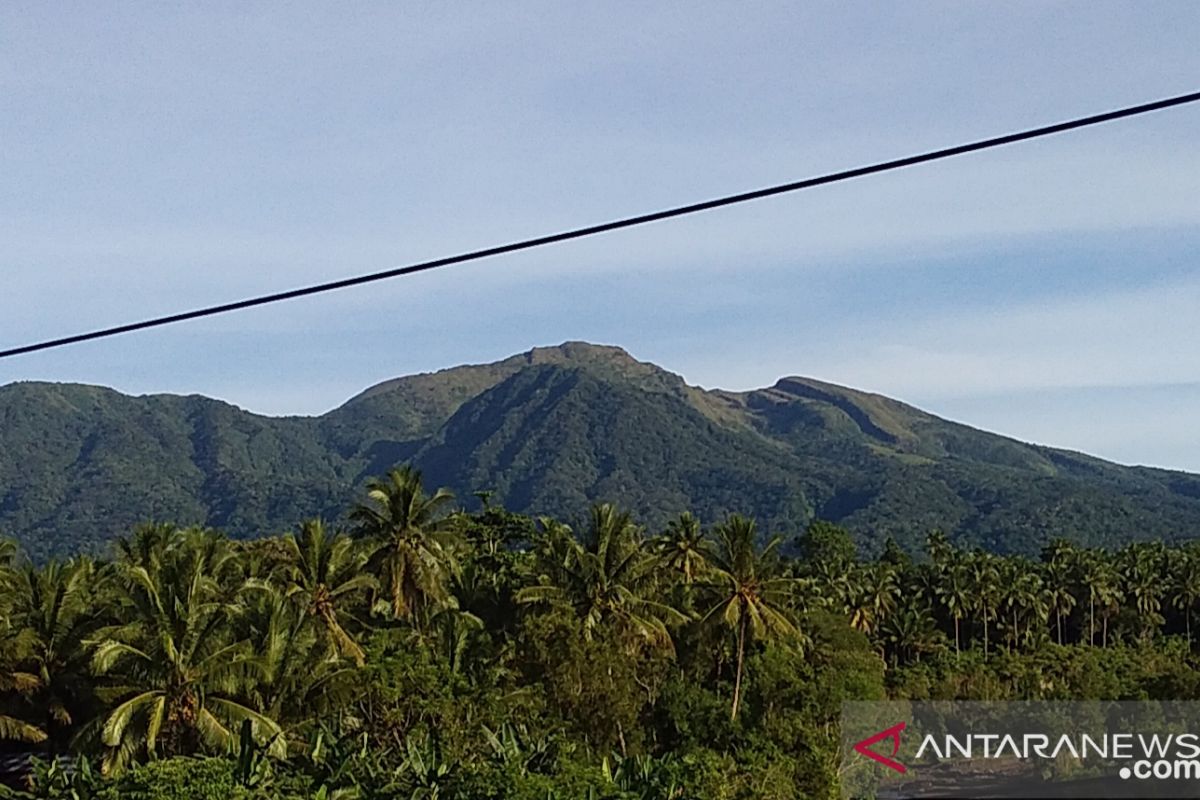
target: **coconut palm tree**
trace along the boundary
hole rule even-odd
[[[899,589],[897,570],[892,564],[885,562],[878,562],[859,569],[853,580],[853,599],[849,610],[851,627],[868,635],[873,635],[877,633],[881,625],[895,611]]]
[[[356,598],[377,585],[373,576],[363,570],[366,559],[364,551],[345,535],[328,533],[321,519],[302,522],[299,539],[290,533],[282,539],[289,557],[279,579],[284,595],[298,604],[310,616],[318,620],[325,635],[335,651],[362,666],[366,656],[361,647],[345,629],[343,623],[349,621],[349,608]]]
[[[23,705],[36,696],[42,685],[37,675],[24,669],[23,658],[30,648],[29,637],[8,630],[0,640],[0,695],[19,701]],[[0,713],[0,739],[30,743],[45,742],[48,734],[41,727],[12,714]]]
[[[24,561],[24,556],[17,542],[9,537],[0,537],[0,589],[10,589],[19,567]],[[0,613],[6,614],[9,610],[3,602],[3,595],[0,595]]]
[[[1079,552],[1076,570],[1082,584],[1087,587],[1088,597],[1088,616],[1089,644],[1094,647],[1096,635],[1096,613],[1098,606],[1103,614],[1104,636],[1104,644],[1107,645],[1107,634],[1108,610],[1114,607],[1119,601],[1119,590],[1116,584],[1117,575],[1106,553],[1098,550],[1088,550]]]
[[[394,618],[415,621],[420,611],[454,602],[447,585],[456,564],[454,549],[457,539],[450,520],[441,514],[454,497],[447,489],[439,489],[432,495],[425,494],[420,471],[406,465],[390,471],[385,478],[372,480],[368,486],[365,500],[357,505],[351,514],[359,535],[373,540],[375,546],[369,562],[372,571],[379,576]]]
[[[346,699],[346,687],[353,669],[342,660],[329,657],[331,645],[336,649],[336,642],[331,642],[323,621],[272,584],[267,583],[246,594],[244,607],[238,615],[235,634],[248,640],[248,657],[241,660],[238,676],[243,683],[242,695],[255,710],[274,721],[296,723],[310,720],[325,713],[337,702]]]
[[[1072,589],[1077,553],[1073,545],[1063,539],[1056,539],[1043,549],[1042,556],[1044,583],[1046,587],[1049,611],[1054,615],[1057,643],[1063,645],[1063,619],[1071,614],[1078,601]]]
[[[1119,609],[1124,596],[1119,584],[1119,576],[1115,566],[1107,553],[1099,550],[1093,550],[1082,553],[1079,573],[1083,582],[1088,587],[1089,607],[1089,643],[1094,646],[1096,630],[1095,618],[1097,609],[1101,614],[1101,637],[1102,647],[1107,647],[1109,622]]]
[[[957,553],[943,530],[934,530],[926,537],[925,548],[926,553],[929,557],[931,563],[937,571],[944,571],[957,557]]]
[[[968,611],[971,599],[969,584],[969,574],[967,568],[962,563],[951,563],[946,566],[936,590],[937,595],[953,622],[955,651],[956,657],[960,652],[960,622]]]
[[[685,584],[691,585],[707,566],[704,543],[705,539],[698,519],[689,512],[684,512],[668,524],[667,530],[654,542],[661,564],[680,574]]]
[[[609,504],[600,504],[592,507],[590,526],[582,542],[572,537],[568,527],[550,524],[536,553],[537,582],[519,590],[515,596],[517,603],[539,605],[567,610],[580,623],[584,637],[590,640],[602,627],[610,627],[632,646],[642,643],[673,650],[668,625],[685,623],[686,617],[677,610],[656,598],[655,569],[657,562],[629,514]]]
[[[997,617],[998,610],[1001,599],[1001,586],[1000,573],[996,563],[996,557],[986,552],[976,552],[971,556],[968,567],[969,573],[970,596],[973,598],[972,609],[983,624],[984,644],[984,658],[989,656],[990,622]]]
[[[24,627],[25,605],[21,584],[25,572],[18,567],[23,558],[20,549],[15,541],[4,537],[0,542],[0,696],[4,697],[5,705],[26,706],[43,687],[40,677],[30,663],[37,644],[34,635]],[[48,738],[42,727],[8,713],[0,713],[0,739],[38,744]]]
[[[81,557],[64,563],[52,562],[40,568],[29,564],[15,573],[10,596],[12,618],[25,640],[25,664],[36,680],[35,703],[45,715],[41,724],[48,734],[73,724],[73,711],[90,693],[88,669],[89,652],[80,645],[102,621],[95,607],[97,596],[104,590],[94,562],[89,558]]]
[[[1165,574],[1165,553],[1161,546],[1135,543],[1121,552],[1119,570],[1123,579],[1124,593],[1131,601],[1138,618],[1140,627],[1139,636],[1143,639],[1149,639],[1155,629],[1164,622],[1161,612],[1163,594],[1169,587],[1168,578]]]
[[[126,564],[134,564],[153,569],[153,565],[161,562],[167,549],[180,538],[180,530],[175,525],[160,523],[152,523],[139,526],[133,530],[132,535],[118,538],[115,547],[118,562]]]
[[[1191,613],[1200,597],[1200,559],[1194,550],[1184,550],[1179,552],[1173,560],[1168,588],[1173,606],[1184,613],[1186,634],[1189,650],[1192,644],[1191,623]]]
[[[921,601],[913,601],[905,605],[889,618],[882,631],[885,642],[891,646],[893,654],[893,665],[903,661],[913,660],[919,663],[923,654],[938,652],[944,649],[944,634],[939,629],[929,608],[921,605]]]
[[[116,580],[121,623],[99,630],[91,641],[93,672],[110,680],[100,690],[115,704],[99,718],[93,732],[106,749],[102,764],[105,772],[119,771],[140,755],[193,753],[203,745],[225,750],[238,741],[237,726],[249,719],[254,737],[271,741],[270,752],[283,755],[284,745],[278,724],[236,697],[238,672],[253,656],[246,641],[234,638],[230,621],[238,611],[221,579],[237,566],[231,559],[235,551],[222,538],[200,531],[173,532],[158,547],[130,549],[132,558],[147,556],[146,563],[118,562]]]
[[[717,538],[709,558],[712,568],[714,602],[703,620],[707,623],[715,623],[732,630],[736,640],[736,675],[731,707],[731,718],[736,719],[741,699],[746,645],[748,641],[790,638],[798,640],[800,632],[790,606],[795,586],[795,580],[785,576],[776,554],[781,539],[776,537],[760,548],[757,544],[757,530],[753,521],[734,514],[716,529]]]
[[[1023,617],[1028,619],[1027,629],[1035,621],[1043,620],[1047,610],[1046,597],[1040,577],[1027,561],[1020,559],[1005,561],[1001,591],[1001,601],[1011,625],[1009,632],[1010,652],[1015,651],[1020,644],[1022,638],[1020,624]]]

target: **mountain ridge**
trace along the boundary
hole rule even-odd
[[[630,507],[651,527],[688,507],[710,522],[731,512],[755,515],[770,530],[792,534],[816,517],[845,524],[868,549],[890,535],[912,549],[933,528],[943,528],[961,543],[1030,554],[1059,533],[1088,544],[1142,538],[1181,538],[1200,534],[1200,475],[1118,465],[1085,454],[1030,444],[949,421],[892,398],[792,374],[767,387],[739,392],[691,386],[680,376],[614,346],[569,342],[520,353],[490,364],[470,364],[382,381],[321,416],[270,417],[198,394],[128,396],[107,387],[27,381],[0,386],[0,530],[14,536],[40,557],[82,548],[95,550],[139,521],[154,519],[222,527],[238,537],[277,533],[314,514],[339,520],[365,480],[399,462],[414,461],[433,485],[448,485],[467,502],[475,490],[489,490],[513,510],[575,518],[593,501],[612,500]]]

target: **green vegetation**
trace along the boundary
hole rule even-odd
[[[41,755],[23,785],[0,795],[31,798],[340,798],[699,800],[837,796],[837,722],[842,701],[869,699],[1192,699],[1200,690],[1200,662],[1192,648],[1200,591],[1200,545],[1130,544],[1113,551],[1051,541],[1035,559],[958,548],[942,533],[928,535],[918,558],[889,540],[876,557],[863,559],[846,529],[819,521],[789,542],[734,514],[706,528],[689,512],[648,533],[630,514],[610,505],[593,506],[581,530],[511,512],[483,493],[478,511],[456,509],[447,491],[425,491],[419,471],[405,466],[371,482],[348,513],[346,532],[313,520],[280,537],[237,542],[210,530],[143,524],[117,542],[109,559],[81,556],[31,566],[9,542],[0,549],[0,737]]]
[[[482,487],[510,511],[574,521],[594,502],[615,501],[658,531],[678,509],[687,508],[709,521],[740,513],[790,541],[817,518],[847,527],[865,552],[876,553],[889,536],[914,553],[930,529],[942,529],[958,546],[1034,556],[1055,537],[1090,546],[1117,546],[1132,541],[1177,541],[1200,532],[1200,476],[1121,466],[1080,455],[1028,445],[943,420],[893,400],[801,378],[784,378],[768,389],[739,393],[701,390],[616,348],[570,343],[536,350],[490,365],[468,366],[388,381],[318,418],[267,418],[204,397],[129,397],[97,387],[24,383],[0,387],[0,530],[15,535],[34,560],[77,553],[104,554],[109,543],[147,518],[215,528],[238,540],[280,534],[302,519],[321,518],[340,527],[367,480],[404,461],[417,465],[432,483],[464,496]]]

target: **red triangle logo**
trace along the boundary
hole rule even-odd
[[[875,761],[888,768],[903,774],[907,771],[905,766],[894,759],[898,752],[900,745],[900,734],[906,727],[906,722],[901,722],[853,745],[853,749],[862,755]],[[885,740],[892,740],[892,747],[890,756],[886,756],[870,748],[874,745]]]

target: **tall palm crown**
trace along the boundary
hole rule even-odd
[[[1121,553],[1119,569],[1126,594],[1131,601],[1141,624],[1141,638],[1149,638],[1154,630],[1165,621],[1160,613],[1163,603],[1163,595],[1169,584],[1166,572],[1166,552],[1160,543],[1134,543]]]
[[[1101,646],[1107,646],[1109,619],[1123,600],[1123,595],[1120,589],[1117,571],[1108,553],[1097,550],[1087,550],[1079,552],[1077,570],[1080,580],[1086,588],[1088,603],[1088,618],[1089,644],[1094,645],[1096,636],[1096,616],[1098,611],[1101,617]]]
[[[1012,584],[1013,588],[1008,598],[1011,602],[1009,609],[1014,615],[1014,637],[1018,645],[1023,641],[1030,645],[1036,645],[1046,633],[1046,628],[1054,593],[1046,587],[1042,577],[1032,564],[1024,563],[1013,577]]]
[[[1057,644],[1063,644],[1063,620],[1070,615],[1078,601],[1072,586],[1077,554],[1075,547],[1065,540],[1056,539],[1043,549],[1042,556],[1044,577],[1048,595],[1049,612],[1054,615]]]
[[[29,671],[36,680],[36,703],[44,713],[43,723],[47,730],[72,725],[72,710],[88,692],[88,653],[81,643],[95,628],[99,621],[93,607],[98,582],[94,561],[81,557],[64,563],[52,562],[40,568],[28,565],[14,574],[11,589],[12,617],[27,645],[26,662]]]
[[[1002,580],[995,556],[986,552],[974,552],[968,561],[971,607],[972,611],[976,613],[983,626],[984,653],[985,659],[989,653],[990,637],[990,622],[997,617],[1002,597]]]
[[[1193,547],[1179,553],[1171,562],[1168,590],[1174,607],[1184,612],[1186,634],[1189,650],[1192,643],[1191,619],[1193,610],[1200,598],[1200,553]]]
[[[585,637],[591,639],[602,627],[609,626],[632,645],[645,643],[672,648],[668,625],[685,621],[684,614],[655,598],[655,560],[649,552],[641,532],[629,515],[606,503],[592,507],[590,525],[583,542],[574,538],[566,526],[552,525],[546,529],[537,556],[538,583],[521,589],[515,596],[519,603],[545,605],[567,609],[581,624]]]
[[[116,564],[121,624],[99,631],[92,641],[94,673],[113,680],[103,691],[118,702],[99,722],[98,737],[107,750],[103,763],[106,771],[120,770],[139,752],[173,754],[195,752],[202,744],[225,749],[237,741],[236,727],[248,719],[256,737],[272,740],[272,750],[283,753],[279,725],[236,698],[235,673],[250,658],[246,642],[230,636],[230,618],[236,613],[233,550],[222,538],[199,531],[184,531],[128,543],[121,551],[129,556]]]
[[[21,705],[30,700],[43,687],[38,675],[29,671],[29,657],[35,643],[22,624],[21,593],[19,589],[22,573],[17,567],[19,552],[15,541],[0,538],[0,696],[6,695]],[[47,734],[42,728],[21,718],[19,714],[0,713],[0,739],[35,743],[45,741]],[[16,711],[6,701],[4,712]]]
[[[853,589],[848,611],[852,627],[868,635],[876,634],[883,623],[895,611],[899,590],[899,585],[896,567],[883,561],[858,570],[854,575],[852,582]]]
[[[684,512],[668,524],[667,530],[657,538],[655,545],[663,565],[680,574],[686,584],[691,584],[705,569],[707,565],[704,537],[699,520],[689,512]]]
[[[898,663],[901,658],[914,660],[919,663],[923,654],[937,652],[943,648],[944,635],[937,627],[931,609],[917,601],[913,601],[906,604],[888,619],[882,631],[883,637],[891,647],[893,654],[893,663]]]
[[[736,718],[740,704],[745,648],[747,640],[765,640],[799,636],[799,629],[793,618],[790,607],[796,582],[784,574],[775,552],[781,540],[777,536],[760,549],[757,545],[757,531],[754,521],[734,515],[716,529],[717,540],[710,554],[713,582],[713,604],[704,619],[727,627],[735,633],[737,653],[735,685],[730,716]]]
[[[0,641],[5,656],[0,661],[0,693],[17,695],[24,698],[33,698],[41,687],[36,675],[25,671],[17,665],[11,655],[20,652],[23,642],[13,636],[5,636]],[[0,740],[6,740],[30,743],[46,742],[47,734],[42,728],[15,715],[6,713],[0,713]]]
[[[319,621],[327,639],[337,653],[353,660],[360,666],[365,662],[365,653],[343,625],[349,618],[349,608],[355,597],[376,585],[373,576],[363,571],[366,559],[364,551],[345,535],[328,533],[321,520],[309,520],[302,524],[299,538],[289,533],[283,540],[288,559],[280,577],[284,595],[300,605],[305,612]]]
[[[970,585],[970,574],[966,565],[960,562],[953,562],[946,565],[942,572],[941,580],[935,593],[943,605],[953,621],[955,650],[956,654],[960,652],[960,622],[967,612],[972,599]]]
[[[397,618],[411,620],[419,610],[452,602],[447,580],[455,565],[453,548],[456,538],[449,519],[440,514],[454,497],[447,489],[438,489],[432,496],[425,493],[420,472],[407,465],[390,471],[384,479],[371,480],[365,499],[351,512],[358,534],[375,540],[378,544],[370,558],[370,565],[381,577],[393,615]]]
[[[239,671],[243,695],[256,710],[277,722],[301,723],[312,720],[312,715],[326,713],[333,702],[346,699],[346,684],[354,668],[342,660],[330,657],[332,643],[322,621],[314,617],[305,606],[290,599],[274,584],[269,582],[256,587],[256,591],[246,593],[244,609],[240,610],[237,628],[249,643],[248,655]]]
[[[39,675],[29,670],[30,657],[36,646],[36,639],[22,626],[19,589],[21,574],[16,567],[17,549],[12,540],[0,540],[0,604],[0,673],[0,695],[24,705],[36,696],[43,687]],[[0,713],[0,739],[33,743],[43,742],[48,738],[43,728],[22,718],[19,711],[8,707],[9,703],[5,702],[4,712]]]

